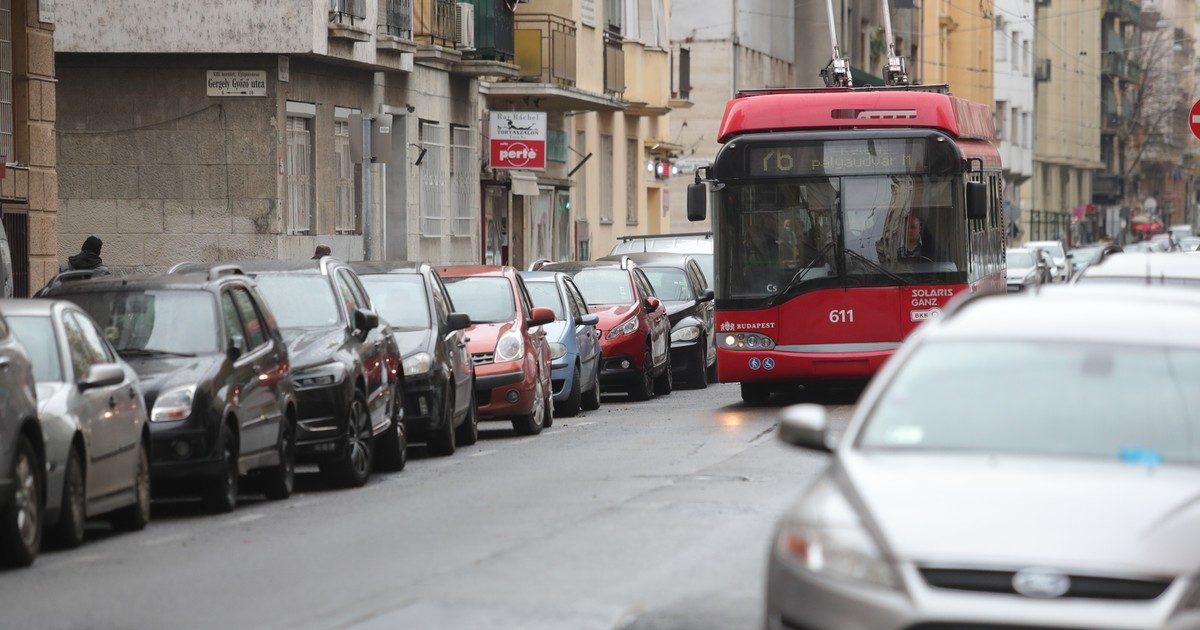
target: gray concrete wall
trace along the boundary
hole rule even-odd
[[[751,49],[790,63],[795,52],[793,27],[794,17],[793,0],[695,0],[677,1],[671,4],[670,24],[672,41],[691,40],[697,41],[738,39],[740,44]],[[736,20],[733,12],[736,4]]]

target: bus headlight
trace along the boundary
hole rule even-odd
[[[700,327],[696,325],[689,325],[681,328],[672,332],[671,337],[671,342],[686,342],[693,341],[699,338],[700,334]]]
[[[731,350],[769,350],[775,348],[775,342],[768,336],[757,333],[732,333],[721,336],[719,340],[720,347]]]

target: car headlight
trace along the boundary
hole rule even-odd
[[[611,329],[606,336],[606,339],[611,340],[623,335],[627,335],[635,333],[638,330],[639,326],[636,316],[633,316]]]
[[[432,367],[432,356],[426,352],[418,352],[408,357],[404,358],[402,362],[404,374],[407,376],[414,376],[428,373]]]
[[[700,327],[695,325],[690,325],[678,329],[672,332],[671,337],[671,341],[676,342],[681,342],[692,341],[698,339],[700,335]]]
[[[524,343],[520,333],[515,330],[510,330],[501,336],[497,344],[494,359],[495,362],[503,362],[517,360],[523,358],[524,354]]]
[[[813,488],[801,503],[786,519],[780,528],[776,544],[776,553],[792,565],[802,570],[834,579],[862,582],[892,589],[900,589],[899,577],[884,556],[879,546],[862,524],[860,519],[837,487],[824,477]]]
[[[155,422],[162,422],[183,420],[191,415],[196,387],[194,384],[170,389],[161,393],[157,398],[150,414],[150,421]]]
[[[557,342],[553,342],[549,344],[551,353],[552,360],[557,360],[563,358],[567,352],[567,348],[565,344]]]
[[[342,382],[346,374],[346,367],[340,363],[330,363],[301,370],[293,374],[293,381],[296,387],[302,389],[331,386]]]
[[[775,343],[771,338],[761,334],[755,333],[731,333],[718,336],[718,342],[720,347],[732,350],[768,350],[774,348]]]

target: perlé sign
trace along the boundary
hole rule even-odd
[[[212,97],[265,97],[267,93],[267,71],[239,70],[231,70],[217,71],[207,71],[207,96]]]
[[[545,112],[514,112],[492,111],[490,117],[490,166],[495,169],[515,169],[544,170],[546,166],[547,116]]]

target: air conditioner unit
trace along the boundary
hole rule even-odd
[[[460,50],[471,51],[475,50],[475,6],[467,2],[460,2],[456,4],[456,10],[455,14],[456,20],[457,48]]]
[[[1035,67],[1035,80],[1039,82],[1045,82],[1051,80],[1051,69],[1052,67],[1050,59],[1039,59]]]

